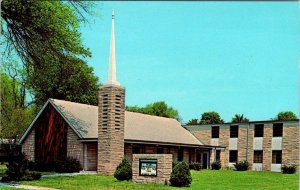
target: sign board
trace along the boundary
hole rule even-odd
[[[157,176],[157,159],[139,159],[139,175],[142,176]]]

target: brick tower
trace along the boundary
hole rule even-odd
[[[125,99],[125,89],[119,83],[116,79],[116,72],[115,49],[114,22],[114,11],[112,14],[112,26],[110,46],[110,57],[109,62],[108,81],[104,85],[100,87],[98,101],[98,159],[97,172],[101,174],[108,174],[110,175],[114,173],[116,168],[124,157],[124,133]]]

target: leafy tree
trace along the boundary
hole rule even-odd
[[[84,12],[89,13],[89,8],[88,3],[77,1],[69,1],[69,3],[65,3],[61,1],[47,1],[25,0],[2,0],[1,13],[3,33],[8,47],[7,49],[13,48],[24,63],[28,65],[29,64],[41,68],[51,60],[58,60],[63,61],[67,55],[90,56],[90,51],[83,47],[80,34],[78,30],[81,19],[78,15],[84,16]]]
[[[91,2],[73,1],[47,1],[25,0],[7,0],[2,2],[2,10],[1,15],[4,40],[6,45],[5,58],[10,56],[13,51],[22,61],[24,66],[26,86],[34,96],[34,103],[40,106],[49,98],[55,98],[90,104],[97,104],[98,78],[93,75],[93,69],[87,66],[84,58],[91,56],[90,51],[82,45],[81,36],[79,30],[80,24],[91,12]]]
[[[276,120],[280,120],[284,121],[289,120],[293,120],[298,119],[298,118],[295,113],[294,113],[290,111],[282,111],[284,112],[279,112],[277,115]]]
[[[195,125],[199,124],[198,121],[198,119],[192,119],[188,121],[187,124],[188,125]]]
[[[224,121],[217,112],[211,111],[213,112],[204,112],[201,116],[200,124],[220,124],[224,123]]]
[[[174,118],[178,120],[180,120],[179,114],[177,110],[173,109],[173,108],[168,106],[164,101],[159,101],[146,105],[145,107],[131,106],[126,106],[126,111],[137,112],[152,115],[160,116],[163,117]]]
[[[249,119],[243,116],[245,115],[242,114],[234,114],[236,115],[232,118],[231,122],[234,123],[244,123],[249,122]]]
[[[97,105],[97,98],[99,86],[98,83],[98,77],[94,76],[92,68],[88,66],[85,62],[80,59],[69,56],[64,63],[54,63],[46,65],[41,69],[32,69],[28,81],[34,95],[37,104],[41,105],[49,98],[63,99],[65,100],[94,105]]]
[[[0,128],[0,138],[13,139],[17,139],[25,130],[33,119],[33,115],[35,108],[34,106],[29,106],[26,104],[24,83],[20,79],[21,71],[17,69],[17,65],[11,66],[13,65],[7,66],[5,63],[3,67],[7,69],[9,74],[4,73],[1,69],[1,100],[0,109],[1,113]]]

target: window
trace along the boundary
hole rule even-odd
[[[179,148],[178,151],[178,161],[183,161],[183,148]]]
[[[139,154],[143,153],[143,148],[139,146],[133,146],[132,151],[133,154]]]
[[[256,125],[255,126],[254,133],[254,137],[263,137],[264,135],[264,124],[258,124]]]
[[[263,163],[263,151],[261,150],[255,150],[254,153],[254,162],[252,163]]]
[[[230,126],[230,138],[237,138],[238,136],[238,132],[239,126],[237,125],[233,125],[235,126]]]
[[[273,137],[282,137],[283,129],[283,124],[281,123],[276,123],[274,124],[273,125]]]
[[[164,153],[164,149],[161,147],[157,147],[157,154],[163,154]]]
[[[220,160],[220,156],[221,150],[216,150],[216,160],[219,161]]]
[[[273,150],[272,153],[272,164],[281,164],[282,160],[282,151],[280,150]]]
[[[219,126],[212,126],[211,129],[211,138],[219,138]]]
[[[232,162],[237,162],[238,152],[237,150],[230,150],[229,153],[229,162],[234,163]]]

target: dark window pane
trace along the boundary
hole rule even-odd
[[[263,137],[264,135],[264,125],[262,124],[258,124],[256,125],[255,126],[254,137]]]
[[[230,150],[229,153],[229,162],[237,162],[238,152],[237,150]]]
[[[141,148],[136,146],[135,145],[132,149],[133,154],[140,154],[141,152]]]
[[[272,163],[275,164],[281,164],[282,162],[282,151],[280,150],[273,150],[272,153]]]
[[[221,150],[216,150],[216,159],[217,161],[220,160],[220,156]]]
[[[237,138],[238,136],[238,132],[239,126],[237,125],[233,125],[235,126],[230,126],[230,138]]]
[[[219,138],[219,126],[212,126],[211,131],[211,138]]]
[[[282,137],[283,128],[283,124],[281,123],[276,123],[274,124],[273,125],[273,137]]]
[[[256,149],[254,152],[254,163],[263,163],[263,151],[261,150],[257,151]]]
[[[178,151],[178,161],[183,161],[183,148],[179,148]]]
[[[164,153],[164,149],[161,147],[157,147],[157,154],[163,154]]]

